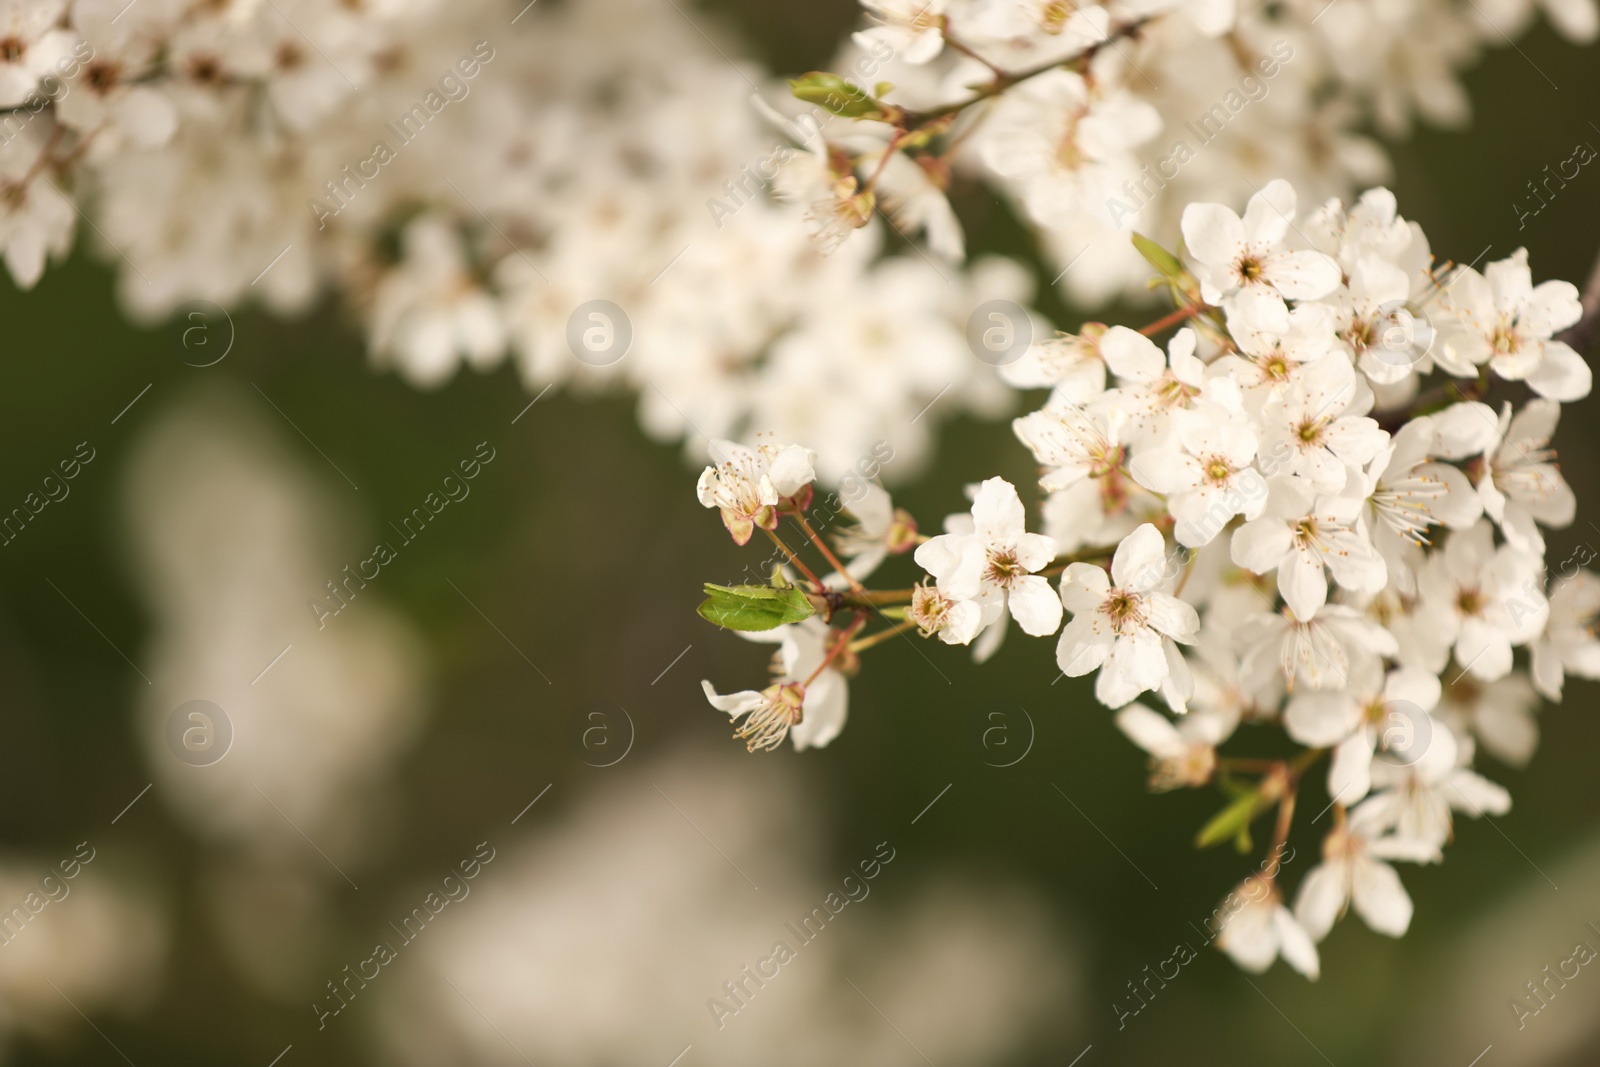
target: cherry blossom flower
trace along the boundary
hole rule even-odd
[[[1270,482],[1263,515],[1242,525],[1233,535],[1232,553],[1235,564],[1260,575],[1276,570],[1278,590],[1298,619],[1311,619],[1327,600],[1329,572],[1340,586],[1358,592],[1375,592],[1385,585],[1386,566],[1359,525],[1361,501],[1345,497],[1315,495],[1311,485],[1298,478],[1278,478]]]
[[[60,59],[70,52],[76,39],[74,34],[56,25],[65,7],[65,0],[3,0],[0,4],[0,108],[13,108],[24,103],[37,87],[41,78],[50,73]]]
[[[947,5],[945,0],[861,0],[863,8],[882,24],[854,34],[855,38],[862,47],[870,51],[877,44],[885,45],[903,62],[915,65],[925,64],[939,55],[943,47],[942,25]]]
[[[1033,574],[1055,558],[1055,542],[1044,535],[1026,532],[1024,507],[1013,486],[1002,478],[990,478],[979,487],[967,522],[958,524],[962,531],[942,534],[917,547],[915,561],[937,579],[940,589],[961,600],[1000,600],[1026,634],[1037,637],[1053,633],[1061,626],[1062,607],[1046,578]]]
[[[1440,700],[1441,686],[1437,675],[1404,666],[1384,675],[1370,663],[1351,677],[1350,683],[1341,689],[1316,689],[1295,693],[1284,714],[1285,729],[1294,740],[1311,747],[1335,749],[1328,775],[1328,793],[1341,804],[1352,805],[1366,795],[1371,787],[1371,769],[1375,752],[1394,749],[1402,760],[1415,761],[1430,742],[1432,721],[1427,717]]]
[[[1539,729],[1536,717],[1541,701],[1536,685],[1525,672],[1515,671],[1505,677],[1488,683],[1480,682],[1468,673],[1444,688],[1435,718],[1449,726],[1460,737],[1473,736],[1487,752],[1509,765],[1520,767],[1528,763],[1538,745]]]
[[[1299,682],[1314,688],[1345,687],[1353,671],[1363,671],[1384,656],[1395,656],[1400,648],[1394,635],[1378,622],[1347,605],[1325,604],[1311,619],[1301,620],[1289,609],[1279,612],[1262,612],[1242,620],[1233,631],[1234,643],[1241,653],[1239,678],[1248,692],[1270,691],[1278,683],[1292,692]]]
[[[841,672],[829,663],[829,642],[841,638],[815,617],[798,624],[782,625],[771,630],[740,633],[749,640],[780,645],[774,657],[774,683],[763,690],[747,690],[719,695],[708,680],[701,683],[710,705],[726,713],[739,725],[734,735],[746,741],[750,751],[770,750],[780,745],[786,736],[791,737],[797,751],[826,745],[842,731],[848,711],[848,682]]]
[[[807,489],[814,477],[813,452],[798,445],[778,446],[763,443],[754,448],[719,439],[711,444],[710,452],[717,465],[705,467],[697,485],[697,496],[704,507],[720,509],[724,524],[737,544],[747,544],[756,527],[772,530],[777,526],[777,507],[781,501],[795,497]]]
[[[1538,557],[1507,545],[1494,547],[1489,522],[1481,520],[1469,529],[1453,533],[1441,550],[1430,557],[1419,576],[1418,587],[1431,623],[1454,648],[1456,661],[1484,682],[1505,676],[1512,669],[1512,647],[1530,644],[1543,630],[1551,608],[1537,582],[1540,568]]]
[[[1233,410],[1240,406],[1237,387],[1226,377],[1205,378],[1206,366],[1195,354],[1197,339],[1193,329],[1179,329],[1169,342],[1166,356],[1150,339],[1125,327],[1113,326],[1100,339],[1100,351],[1109,369],[1118,378],[1118,387],[1106,394],[1098,405],[1131,415],[1130,438],[1139,445],[1151,445],[1165,440],[1173,413],[1191,407],[1200,396]]]
[[[845,503],[845,510],[858,521],[854,524],[840,529],[833,538],[840,553],[846,557],[845,569],[857,582],[867,579],[889,555],[910,551],[917,545],[917,529],[915,521],[904,509],[895,508],[889,493],[878,484],[871,482],[855,482],[853,499]],[[833,573],[823,577],[826,584],[835,589],[849,583],[844,575]]]
[[[1239,292],[1259,294],[1265,291],[1287,299],[1312,300],[1328,295],[1340,282],[1339,264],[1323,253],[1311,250],[1291,251],[1283,246],[1296,214],[1296,194],[1287,181],[1274,180],[1250,198],[1243,219],[1227,206],[1214,203],[1189,204],[1183,211],[1182,232],[1206,300],[1214,305]]]
[[[1118,442],[1123,422],[1120,412],[1061,406],[1048,406],[1013,422],[1014,433],[1046,469],[1040,480],[1041,487],[1052,492],[1067,488],[1086,478],[1101,478],[1124,465],[1125,452]]]
[[[1175,442],[1172,446],[1149,449],[1134,457],[1129,469],[1142,485],[1167,496],[1167,504],[1176,523],[1174,533],[1179,543],[1194,548],[1211,542],[1237,514],[1255,520],[1268,503],[1268,484],[1254,467],[1256,440],[1251,426],[1208,404],[1174,413]]]
[[[1031,215],[1040,218],[1058,217],[1065,211],[1084,210],[1104,225],[1115,227],[1122,223],[1115,210],[1123,181],[1139,173],[1132,151],[1156,136],[1161,126],[1156,108],[1126,89],[1095,86],[1074,70],[1055,70],[1026,82],[996,104],[996,112],[981,140],[983,162],[998,175],[1017,183],[1021,199]]]
[[[1439,297],[1439,306],[1471,328],[1468,332],[1452,334],[1446,345],[1452,373],[1471,373],[1470,369],[1487,362],[1496,375],[1509,380],[1525,380],[1539,396],[1567,403],[1589,395],[1593,377],[1586,361],[1563,342],[1552,339],[1553,335],[1577,321],[1583,314],[1576,287],[1569,282],[1554,280],[1533,286],[1525,249],[1518,248],[1509,258],[1489,264],[1481,275],[1471,268],[1462,268]]]
[[[946,594],[937,584],[919,583],[913,590],[912,601],[907,610],[907,618],[915,622],[923,636],[938,635],[943,643],[965,645],[971,643],[986,623],[984,605],[973,599],[956,599]],[[974,544],[971,551],[979,551]]]
[[[1099,340],[1106,328],[1095,324],[1087,324],[1078,334],[1058,336],[1033,344],[1017,359],[1000,367],[1000,376],[1009,384],[1021,389],[1052,388],[1049,408],[1078,408],[1098,397],[1105,391],[1106,365],[1099,351]]]
[[[1236,381],[1245,394],[1247,407],[1257,411],[1287,383],[1297,380],[1309,366],[1333,349],[1333,310],[1325,304],[1301,304],[1292,310],[1277,296],[1265,296],[1228,307],[1226,318],[1240,354],[1223,356],[1213,365]]]
[[[1109,575],[1100,567],[1084,563],[1071,563],[1061,578],[1061,601],[1074,617],[1063,630],[1057,649],[1057,663],[1064,675],[1075,678],[1099,669],[1095,690],[1098,701],[1118,709],[1145,691],[1158,689],[1171,673],[1176,651],[1167,652],[1174,642],[1190,643],[1200,625],[1194,608],[1160,589],[1168,577],[1164,539],[1152,524],[1144,524],[1123,540],[1113,556]]]
[[[1511,405],[1507,403],[1498,422],[1495,444],[1485,450],[1486,464],[1477,485],[1484,512],[1499,525],[1508,542],[1521,550],[1543,555],[1544,541],[1538,525],[1559,529],[1570,524],[1576,513],[1576,498],[1562,476],[1549,445],[1559,419],[1560,405],[1552,400],[1532,400],[1513,416]]]
[[[1302,476],[1321,492],[1336,493],[1344,490],[1353,472],[1366,465],[1386,444],[1390,436],[1363,413],[1370,408],[1371,394],[1358,380],[1354,369],[1342,353],[1332,353],[1308,365],[1296,380],[1288,384],[1262,408],[1261,450],[1275,459],[1274,472]]]
[[[1322,941],[1350,904],[1373,931],[1397,938],[1405,935],[1415,909],[1394,868],[1384,860],[1397,859],[1424,863],[1437,855],[1425,846],[1398,838],[1365,833],[1355,822],[1329,832],[1323,843],[1323,862],[1309,872],[1300,885],[1293,913],[1313,940]]]
[[[1429,543],[1429,529],[1440,524],[1454,530],[1469,527],[1482,515],[1482,504],[1467,475],[1455,466],[1433,460],[1431,453],[1436,446],[1438,431],[1432,417],[1422,416],[1409,421],[1372,460],[1367,470],[1366,525],[1376,549],[1386,564],[1389,579],[1403,595],[1415,594],[1415,567],[1421,563],[1422,547]]]
[[[31,289],[41,277],[48,259],[63,259],[70,251],[76,218],[72,202],[47,180],[26,180],[40,147],[37,139],[27,133],[0,147],[0,242],[6,266],[19,289]]]
[[[1433,850],[1435,854],[1449,841],[1452,831],[1452,810],[1462,810],[1475,817],[1501,815],[1510,810],[1510,795],[1501,787],[1459,764],[1458,757],[1469,753],[1471,748],[1457,739],[1447,725],[1435,720],[1432,737],[1422,758],[1410,764],[1375,762],[1372,775],[1374,792],[1351,812],[1351,820],[1377,832],[1391,832],[1402,841]]]
[[[1264,973],[1280,955],[1292,968],[1314,981],[1320,974],[1320,961],[1313,939],[1282,901],[1276,882],[1262,875],[1252,875],[1237,887],[1232,898],[1240,901],[1223,919],[1216,943],[1238,966],[1253,973]]]
[[[1555,585],[1548,599],[1548,619],[1544,631],[1531,646],[1532,681],[1539,692],[1551,701],[1560,701],[1566,674],[1589,679],[1600,678],[1600,639],[1596,635],[1600,618],[1600,578],[1588,571],[1578,570]]]
[[[1152,789],[1159,791],[1202,786],[1210,781],[1216,765],[1216,746],[1224,741],[1233,731],[1238,719],[1224,715],[1197,712],[1184,715],[1175,724],[1166,717],[1136,701],[1121,709],[1115,717],[1117,725],[1127,737],[1150,755]]]

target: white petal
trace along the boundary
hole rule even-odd
[[[1319,956],[1314,942],[1286,908],[1280,906],[1273,912],[1273,921],[1280,939],[1282,956],[1293,968],[1311,980],[1319,978],[1320,968]]]
[[[1278,590],[1299,620],[1310,620],[1327,600],[1327,581],[1323,563],[1320,558],[1307,551],[1295,548],[1285,556],[1278,569]]]
[[[846,720],[848,707],[848,686],[846,680],[837,671],[827,670],[806,690],[802,720],[791,728],[790,735],[797,750],[803,750],[809,747],[824,747],[841,732]]]
[[[1063,602],[1050,585],[1048,579],[1037,575],[1029,575],[1018,578],[1008,593],[1008,604],[1011,614],[1025,633],[1031,636],[1044,636],[1054,633],[1060,627],[1063,615]]]
[[[810,449],[797,445],[786,445],[773,459],[773,463],[766,473],[773,481],[773,488],[778,491],[778,496],[793,496],[811,483],[816,474],[811,463],[814,457]]]
[[[1343,863],[1326,862],[1315,867],[1304,879],[1299,888],[1294,909],[1295,916],[1310,937],[1317,941],[1324,939],[1347,904],[1347,869]]]
[[[1101,667],[1109,657],[1115,635],[1092,612],[1076,616],[1063,630],[1058,644],[1056,659],[1058,667],[1067,677],[1081,677]]]
[[[1147,623],[1151,628],[1166,636],[1185,643],[1191,642],[1200,625],[1197,612],[1191,605],[1175,597],[1162,593],[1151,593],[1146,595]]]
[[[1367,730],[1358,730],[1339,745],[1335,752],[1329,773],[1328,786],[1330,796],[1339,803],[1349,806],[1364,798],[1371,789],[1371,773],[1373,758],[1373,738]]]
[[[708,700],[715,709],[726,712],[735,717],[760,707],[766,700],[759,691],[746,690],[723,695],[717,694],[708,680],[702,680],[703,690]]]
[[[1151,523],[1143,523],[1123,540],[1112,557],[1111,578],[1117,588],[1138,591],[1144,591],[1160,583],[1166,575],[1166,543],[1160,532]]]
[[[1505,789],[1473,772],[1463,769],[1457,769],[1449,774],[1446,780],[1445,795],[1451,806],[1467,812],[1476,817],[1486,814],[1499,816],[1510,810],[1511,798]]]
[[[1337,263],[1330,257],[1316,251],[1277,252],[1266,258],[1262,268],[1262,278],[1288,299],[1303,300],[1315,300],[1327,295],[1339,286],[1342,275]]]
[[[1184,210],[1181,222],[1181,230],[1188,252],[1202,263],[1220,265],[1228,264],[1244,247],[1245,229],[1242,220],[1230,209],[1223,205],[1214,203],[1191,203]]]
[[[1312,690],[1296,693],[1289,703],[1284,714],[1285,729],[1294,740],[1304,745],[1321,748],[1333,746],[1349,737],[1360,721],[1361,711],[1360,704],[1345,692],[1336,690]]]
[[[972,515],[979,533],[1009,543],[1015,536],[1023,531],[1025,524],[1025,511],[1014,486],[1003,478],[994,477],[982,482],[972,507]]]
[[[1153,381],[1166,371],[1166,359],[1153,341],[1135,331],[1123,326],[1113,326],[1100,338],[1099,349],[1108,367],[1117,377],[1139,382]]]
[[[1408,928],[1413,914],[1413,904],[1393,867],[1378,860],[1366,859],[1355,862],[1353,874],[1353,901],[1356,911],[1374,931],[1393,937],[1402,937]]]
[[[1132,703],[1115,714],[1115,723],[1132,741],[1151,755],[1161,758],[1176,758],[1182,755],[1187,748],[1178,731],[1166,717],[1142,704]]]
[[[1527,377],[1527,384],[1542,397],[1561,402],[1572,402],[1586,397],[1592,389],[1592,372],[1586,361],[1568,345],[1558,341],[1546,341],[1543,357],[1538,365]]]
[[[1069,565],[1061,577],[1060,594],[1063,605],[1075,614],[1096,611],[1105,600],[1110,588],[1110,580],[1105,570],[1092,564],[1076,562]]]
[[[1293,546],[1293,536],[1288,526],[1281,520],[1269,516],[1247,522],[1234,532],[1231,544],[1231,558],[1236,565],[1257,575],[1269,573],[1278,567]]]

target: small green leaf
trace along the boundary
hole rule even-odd
[[[709,598],[698,606],[698,613],[709,622],[724,628],[745,631],[761,631],[800,621],[814,614],[814,609],[802,591],[796,587],[778,588],[750,585],[730,587],[707,583],[704,588]]]
[[[1187,273],[1176,256],[1149,238],[1135,232],[1132,236],[1132,242],[1141,255],[1164,277],[1170,280],[1175,280],[1184,277]]]
[[[1209,848],[1231,839],[1238,840],[1241,836],[1248,842],[1248,829],[1251,822],[1265,807],[1258,793],[1253,792],[1236,798],[1206,823],[1197,836],[1196,846],[1202,849]]]
[[[876,83],[874,90],[874,95],[880,98],[885,97],[892,91],[894,87],[892,83],[887,81]]]
[[[883,115],[884,109],[876,100],[859,87],[838,75],[824,72],[811,72],[790,81],[792,95],[803,101],[820,105],[833,114],[849,118],[873,118]]]

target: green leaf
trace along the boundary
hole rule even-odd
[[[800,621],[814,614],[814,609],[802,591],[796,587],[774,588],[769,586],[749,585],[730,587],[707,583],[704,588],[709,597],[697,609],[700,616],[717,626],[742,631],[761,631]]]
[[[1242,837],[1247,845],[1249,840],[1249,825],[1265,807],[1256,791],[1236,798],[1206,823],[1197,836],[1196,846],[1202,849],[1209,848],[1231,839],[1237,841]]]
[[[1141,255],[1164,277],[1170,280],[1175,280],[1185,277],[1187,273],[1176,256],[1149,238],[1135,232],[1132,236],[1132,242]]]
[[[875,118],[885,113],[881,105],[862,89],[838,75],[824,72],[811,72],[790,81],[792,95],[803,101],[820,105],[833,114],[849,118]]]

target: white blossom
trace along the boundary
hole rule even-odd
[[[1112,558],[1109,577],[1105,569],[1086,563],[1071,563],[1061,578],[1061,601],[1074,616],[1062,632],[1056,654],[1057,664],[1067,677],[1078,677],[1099,669],[1095,697],[1109,707],[1122,707],[1142,692],[1158,689],[1172,672],[1172,660],[1177,654],[1172,642],[1189,643],[1200,626],[1194,608],[1160,589],[1168,577],[1164,540],[1154,526],[1145,523],[1122,541]]]

